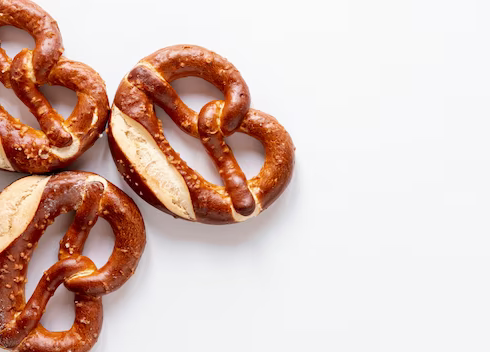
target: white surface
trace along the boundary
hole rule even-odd
[[[297,148],[295,177],[288,190],[267,212],[243,224],[215,227],[178,221],[146,205],[121,179],[112,161],[105,136],[71,168],[97,172],[125,190],[140,206],[147,224],[148,246],[135,276],[121,290],[104,298],[104,327],[95,351],[249,352],[290,351],[387,351],[488,351],[490,347],[490,220],[490,40],[489,2],[484,0],[330,1],[162,1],[39,0],[40,4],[60,23],[67,57],[92,65],[106,81],[110,100],[123,76],[140,59],[162,47],[182,43],[197,44],[216,51],[236,65],[249,84],[255,107],[277,117],[291,134]],[[161,111],[167,137],[188,162],[211,180],[219,180],[200,143],[184,136]],[[32,292],[42,272],[55,261],[59,239],[68,227],[69,217],[63,216],[48,230],[30,265],[28,292]],[[50,329],[68,328],[73,320],[72,296],[62,287],[51,301],[43,321]],[[233,136],[230,141],[248,177],[258,172],[262,158],[260,145],[242,136]],[[184,100],[197,109],[220,94],[207,84],[193,78],[175,83]],[[113,244],[108,225],[100,220],[91,236],[85,252],[99,265],[104,264]],[[2,27],[0,37],[10,54],[33,42],[19,31]],[[0,87],[0,101],[14,115],[31,122],[30,115],[10,91]],[[74,93],[66,96],[63,89],[48,88],[49,99],[67,116],[75,102]],[[0,188],[21,176],[0,172]]]

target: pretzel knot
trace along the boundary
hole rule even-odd
[[[21,179],[4,190],[0,195],[0,215],[4,221],[0,225],[0,346],[18,351],[50,352],[54,351],[79,352],[90,350],[97,340],[102,326],[102,307],[101,296],[119,288],[133,275],[145,245],[145,232],[142,217],[133,201],[119,189],[101,177],[94,174],[79,172],[65,172],[50,177],[32,176]],[[75,210],[74,220],[60,244],[59,261],[45,272],[28,302],[24,299],[27,269],[32,253],[44,231],[58,215]],[[62,332],[49,332],[39,323],[49,299],[60,284],[75,293],[75,322],[70,330]],[[83,248],[90,231],[100,216],[110,223],[115,235],[115,247],[107,263],[99,270],[89,258],[82,255]]]
[[[166,212],[189,220],[220,224],[242,221],[256,215],[266,208],[281,194],[291,179],[294,162],[294,145],[288,133],[272,116],[250,108],[250,95],[247,85],[237,69],[225,59],[213,52],[197,46],[179,45],[163,49],[143,59],[122,81],[116,94],[109,126],[109,140],[112,153],[119,170],[133,189],[148,202]],[[172,148],[164,136],[161,121],[156,117],[153,102],[162,107],[177,125],[186,133],[200,140],[219,171],[224,187],[213,185],[188,166]],[[264,146],[266,155],[264,165],[257,176],[248,181],[224,139],[235,132],[245,133],[259,140]],[[197,113],[184,104],[170,84],[174,80],[187,76],[197,76],[209,81],[224,93],[225,99],[208,103]]]
[[[41,132],[14,119],[0,104],[0,169],[33,173],[43,173],[64,167],[73,161],[94,144],[98,137],[102,133],[107,121],[109,105],[104,82],[96,72],[85,64],[69,60],[62,56],[63,50],[61,34],[56,22],[39,6],[27,0],[0,0],[0,26],[10,25],[25,30],[35,38],[36,46],[34,50],[23,49],[12,61],[0,46],[0,80],[5,87],[12,88],[19,99],[28,107],[39,123]],[[63,86],[77,93],[78,101],[74,110],[66,121],[50,104],[38,88],[45,84]]]

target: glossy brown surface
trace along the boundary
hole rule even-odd
[[[62,58],[63,49],[61,35],[56,22],[39,6],[28,0],[0,0],[0,26],[11,25],[24,30],[31,34],[37,43],[34,50],[23,49],[12,61],[7,55],[4,49],[0,48],[0,81],[8,88],[12,88],[19,99],[28,107],[39,123],[41,131],[35,129],[22,123],[11,115],[0,105],[0,141],[13,171],[32,173],[44,173],[67,166],[92,146],[103,131],[108,117],[109,105],[104,82],[94,70],[84,64]],[[45,84],[63,86],[77,93],[78,103],[70,116],[66,121],[51,105],[40,91],[38,87]],[[65,152],[56,152],[57,148],[65,148]]]
[[[143,59],[121,83],[115,97],[114,105],[126,115],[139,123],[149,132],[167,159],[178,171],[184,179],[189,192],[197,221],[215,224],[235,223],[238,219],[233,213],[232,208],[239,214],[246,217],[255,212],[264,210],[278,197],[287,186],[292,176],[294,161],[294,145],[287,131],[271,116],[250,108],[250,94],[247,86],[239,72],[231,63],[217,54],[201,47],[188,45],[178,45],[162,49]],[[209,182],[188,166],[172,148],[163,134],[163,128],[154,111],[153,102],[163,108],[183,132],[200,139],[217,168],[225,186],[220,187]],[[256,138],[264,145],[266,156],[264,165],[257,177],[247,180],[224,138],[235,132],[241,132]],[[225,100],[210,102],[198,113],[189,108],[180,98],[170,84],[174,80],[189,76],[196,76],[209,81],[224,93]],[[142,175],[139,174],[137,183],[134,176],[127,180],[131,187],[149,203],[167,212],[171,213],[157,197]],[[124,175],[128,174],[134,167],[114,138],[109,124],[109,142],[119,170]]]
[[[120,287],[133,275],[143,251],[146,240],[143,219],[137,207],[129,197],[115,186],[94,174],[82,172],[63,172],[50,178],[44,189],[37,211],[24,232],[0,253],[0,346],[21,351],[51,352],[52,351],[71,352],[89,351],[96,342],[102,326],[102,311],[101,296],[114,291]],[[28,302],[25,301],[25,289],[27,270],[30,258],[39,240],[47,228],[58,215],[75,210],[75,218],[60,244],[59,261],[46,271]],[[38,323],[49,300],[60,283],[76,294],[75,300],[76,316],[74,324],[68,332],[49,332]],[[115,244],[114,249],[107,263],[101,268],[96,268],[90,259],[82,255],[84,245],[90,231],[100,217],[109,222],[115,236]]]

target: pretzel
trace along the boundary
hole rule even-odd
[[[39,123],[41,131],[26,125],[14,118],[0,105],[0,169],[30,173],[44,173],[67,166],[93,145],[105,128],[109,111],[109,105],[104,82],[96,72],[85,64],[69,60],[62,56],[63,50],[61,35],[57,23],[39,6],[28,0],[0,0],[0,26],[10,25],[25,30],[35,38],[36,46],[34,50],[23,49],[12,61],[7,55],[4,49],[0,48],[0,81],[6,88],[12,88],[19,99],[28,107]],[[50,104],[38,88],[45,84],[63,86],[77,93],[78,101],[71,115],[66,121]]]
[[[287,186],[291,178],[294,164],[294,145],[288,133],[272,116],[250,108],[250,95],[247,85],[236,68],[225,59],[213,52],[197,46],[179,45],[162,49],[143,59],[122,81],[116,94],[109,123],[108,136],[113,157],[119,170],[133,190],[149,203],[167,213],[188,220],[214,224],[223,224],[243,221],[258,214],[275,201]],[[155,114],[153,102],[162,107],[182,131],[200,140],[219,171],[224,187],[210,183],[186,164],[174,150],[164,136],[162,124]],[[260,141],[265,149],[265,162],[259,174],[250,180],[246,178],[224,138],[236,132],[245,133]],[[213,101],[204,106],[199,114],[185,105],[170,84],[174,80],[189,76],[201,77],[214,85],[224,93],[225,101]]]
[[[145,231],[142,216],[133,201],[123,192],[100,176],[84,172],[64,172],[54,176],[30,176],[23,178],[6,188],[0,195],[0,283],[0,346],[17,351],[44,352],[76,352],[89,351],[97,341],[102,325],[102,309],[101,296],[114,291],[124,284],[134,273],[145,245]],[[24,298],[27,269],[32,254],[41,236],[58,215],[75,210],[74,220],[60,244],[59,261],[45,272],[27,304]],[[75,293],[76,318],[71,330],[60,332],[49,332],[39,323],[49,299],[60,284],[64,284],[67,289]],[[82,255],[83,248],[90,231],[100,216],[109,222],[115,235],[115,247],[107,263],[99,270],[90,259]]]

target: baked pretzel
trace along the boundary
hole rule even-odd
[[[53,176],[30,176],[23,178],[6,188],[0,195],[0,287],[0,346],[17,351],[42,352],[76,352],[89,351],[97,341],[102,325],[102,307],[101,296],[114,291],[124,284],[134,273],[145,245],[145,231],[142,216],[133,201],[123,192],[100,176],[84,172],[64,172]],[[60,243],[59,260],[45,272],[29,301],[25,302],[25,289],[27,269],[32,254],[41,236],[58,215],[75,210],[75,219]],[[69,290],[75,293],[76,319],[71,329],[63,332],[49,332],[39,323],[49,299],[61,283]],[[98,269],[90,259],[82,255],[83,248],[90,231],[100,216],[109,222],[115,235],[115,247],[106,265]]]
[[[5,87],[12,88],[19,99],[28,107],[39,123],[41,131],[26,125],[14,118],[0,105],[0,169],[32,173],[44,173],[64,167],[72,162],[93,145],[104,129],[108,117],[109,105],[104,82],[96,72],[85,64],[69,60],[62,56],[63,50],[61,34],[56,22],[39,6],[28,0],[0,0],[0,26],[10,25],[25,30],[35,38],[36,46],[34,50],[23,49],[12,61],[7,55],[4,49],[0,48],[0,80]],[[45,84],[63,86],[77,93],[78,101],[71,115],[66,121],[50,104],[38,88]]]
[[[225,59],[213,52],[197,46],[179,45],[162,49],[143,59],[122,81],[116,94],[109,125],[109,144],[118,168],[133,190],[151,204],[165,212],[189,220],[217,224],[239,222],[256,215],[266,208],[281,194],[291,179],[294,162],[294,145],[288,133],[272,116],[250,108],[250,95],[247,85],[236,68]],[[224,187],[217,186],[207,181],[199,174],[188,166],[172,148],[164,135],[161,121],[156,117],[153,102],[160,106],[184,132],[200,140],[219,171]],[[246,178],[224,138],[236,132],[242,132],[259,140],[265,148],[265,162],[259,174],[250,180]],[[210,82],[224,93],[225,101],[213,101],[204,106],[199,114],[185,105],[170,84],[174,80],[189,76],[198,76]]]

